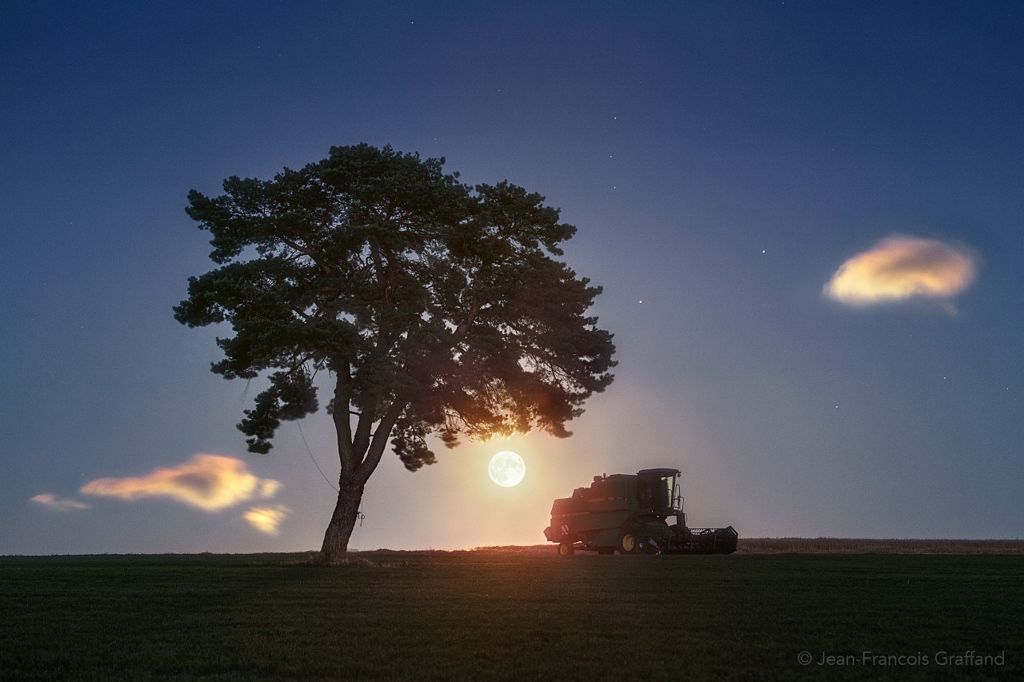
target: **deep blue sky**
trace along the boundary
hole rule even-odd
[[[103,3],[4,3],[0,34],[0,186],[4,242],[0,254],[0,552],[293,550],[318,547],[333,503],[293,424],[285,424],[270,456],[248,455],[235,423],[258,389],[209,374],[216,330],[186,330],[170,316],[189,276],[209,269],[207,240],[182,211],[189,188],[215,193],[226,175],[262,177],[324,157],[330,145],[366,142],[442,157],[469,182],[512,181],[544,194],[579,231],[565,255],[576,269],[606,288],[596,310],[620,348],[616,383],[593,400],[568,441],[537,435],[440,452],[439,464],[412,475],[388,456],[371,481],[354,547],[446,547],[541,541],[550,501],[601,472],[680,466],[692,523],[734,524],[742,535],[1022,537],[1019,493],[1024,479],[1024,231],[1024,7],[1016,3],[786,3]],[[272,502],[290,509],[278,536],[263,536],[238,518],[250,503],[213,513],[169,501],[84,497],[78,488],[97,477],[135,476],[180,463],[201,452],[242,458],[253,474],[283,483]],[[823,288],[842,263],[894,233],[937,240],[973,254],[976,279],[956,297],[853,308],[822,296]],[[527,478],[519,488],[498,489],[485,478],[487,457],[509,446],[527,459]],[[335,476],[329,419],[320,413],[302,425],[321,467]],[[29,499],[44,491],[92,506],[61,513]]]

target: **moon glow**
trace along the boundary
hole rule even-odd
[[[521,456],[511,451],[502,451],[497,453],[491,458],[488,468],[488,473],[492,481],[496,484],[503,487],[513,487],[521,482],[525,474],[525,463]]]

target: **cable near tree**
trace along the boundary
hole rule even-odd
[[[320,552],[325,563],[343,563],[365,485],[389,444],[411,472],[436,460],[428,438],[435,435],[450,448],[462,437],[483,438],[540,428],[558,437],[568,437],[566,423],[582,413],[585,400],[610,385],[614,348],[611,337],[588,312],[600,290],[560,261],[561,245],[576,232],[541,196],[507,182],[470,187],[443,169],[444,160],[362,145],[332,148],[327,158],[298,170],[285,169],[271,180],[228,178],[219,197],[190,191],[187,214],[212,235],[214,270],[188,280],[188,297],[173,309],[177,320],[191,327],[227,323],[232,334],[216,340],[224,355],[211,370],[229,379],[267,375],[270,382],[238,425],[252,453],[268,453],[281,420],[299,420],[319,409],[314,373],[325,369],[332,376],[333,394],[326,408],[335,424],[340,468],[338,499]]]

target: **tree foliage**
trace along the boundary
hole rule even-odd
[[[613,340],[587,312],[600,290],[560,261],[562,243],[576,232],[539,195],[507,182],[471,187],[443,170],[443,160],[360,145],[332,148],[327,158],[298,170],[285,169],[271,180],[228,178],[219,197],[190,191],[188,213],[211,236],[212,260],[220,267],[189,280],[188,297],[175,308],[175,318],[190,327],[226,323],[232,334],[216,340],[224,355],[211,369],[227,378],[253,378],[268,372],[269,384],[238,424],[252,452],[267,453],[281,420],[298,420],[318,409],[316,373],[327,369],[337,380],[328,410],[335,414],[343,469],[360,465],[373,434],[383,429],[407,469],[414,470],[435,460],[427,437],[434,434],[453,447],[461,436],[482,437],[540,428],[560,437],[567,436],[566,423],[581,413],[584,400],[611,383]],[[350,413],[359,418],[354,432],[350,431]]]

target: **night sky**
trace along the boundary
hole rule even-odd
[[[734,525],[742,536],[1022,537],[1024,456],[1024,7],[1017,3],[786,3],[773,3],[112,3],[4,3],[0,34],[0,194],[3,204],[0,262],[0,553],[287,551],[318,548],[335,499],[313,461],[336,480],[333,426],[324,413],[282,427],[269,456],[250,455],[235,425],[261,386],[213,375],[216,329],[189,330],[173,320],[171,308],[185,296],[186,279],[209,269],[207,236],[183,213],[189,188],[215,194],[226,176],[265,177],[325,157],[330,146],[367,142],[445,159],[469,183],[509,180],[545,195],[579,231],[564,256],[577,271],[605,287],[595,309],[618,346],[616,382],[591,400],[568,440],[539,434],[438,449],[439,463],[410,474],[389,454],[369,482],[352,547],[435,548],[542,542],[551,501],[598,475],[664,465],[681,468],[691,525]],[[486,477],[487,459],[507,448],[526,459],[526,479],[517,487],[499,488]]]

